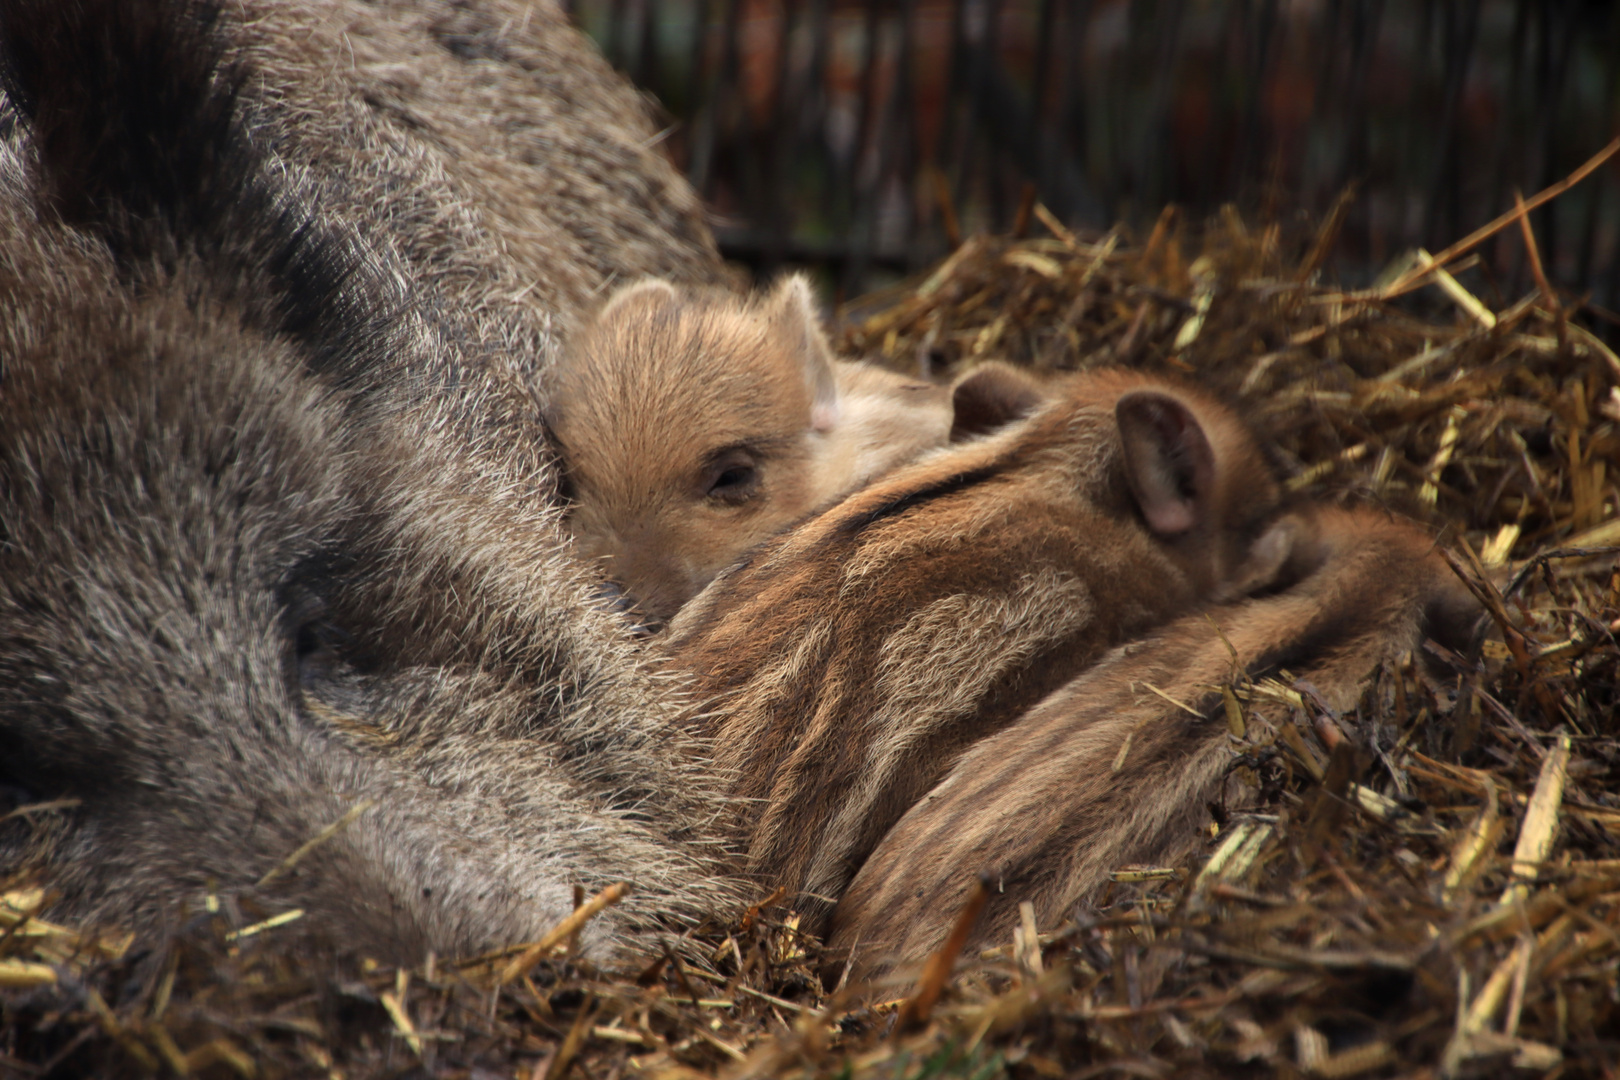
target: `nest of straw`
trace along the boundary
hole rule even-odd
[[[313,951],[275,918],[233,929],[219,913],[202,912],[161,949],[134,954],[120,939],[42,921],[45,892],[20,881],[0,901],[0,1075],[79,1075],[560,1077],[564,1075],[997,1076],[1276,1074],[1325,1076],[1612,1075],[1620,1060],[1620,563],[1620,499],[1609,463],[1620,459],[1620,362],[1549,286],[1513,303],[1486,303],[1446,270],[1467,248],[1410,258],[1367,291],[1341,291],[1317,281],[1337,220],[1297,238],[1224,215],[1192,242],[1168,215],[1146,240],[1075,235],[1048,219],[1034,238],[974,237],[925,277],[857,304],[842,338],[846,352],[940,376],[992,358],[1052,371],[1112,362],[1169,370],[1220,388],[1274,439],[1291,466],[1290,487],[1319,497],[1375,499],[1443,526],[1456,569],[1482,599],[1497,629],[1470,657],[1443,651],[1381,670],[1355,712],[1326,717],[1305,689],[1279,682],[1235,687],[1232,708],[1288,715],[1271,744],[1243,748],[1262,810],[1218,817],[1204,851],[1187,866],[1119,868],[1107,893],[1060,926],[1023,926],[1013,939],[914,987],[824,989],[815,948],[778,897],[638,972],[599,972],[569,954],[566,932],[527,950],[405,969]]]

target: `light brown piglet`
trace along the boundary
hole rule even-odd
[[[1234,764],[1221,690],[1239,671],[1256,680],[1289,671],[1335,711],[1355,706],[1365,679],[1382,661],[1419,648],[1426,635],[1460,641],[1478,609],[1437,556],[1427,533],[1377,512],[1322,509],[1303,514],[1277,591],[1192,613],[1116,650],[1096,666],[1046,698],[1012,725],[980,742],[894,826],[856,876],[835,912],[830,940],[838,952],[856,951],[858,965],[868,972],[928,957],[944,940],[978,874],[987,874],[992,888],[968,944],[1009,941],[1023,901],[1033,902],[1038,924],[1053,927],[1124,864],[1171,864],[1188,852]]]
[[[599,562],[608,578],[623,588],[635,613],[651,625],[663,622],[739,555],[821,506],[947,440],[951,417],[946,390],[877,367],[835,360],[818,322],[808,281],[791,275],[761,298],[675,288],[664,281],[648,280],[620,290],[574,337],[553,371],[548,420],[562,456],[571,500],[567,521],[580,558]]]
[[[1229,408],[1188,387],[1136,373],[1108,370],[1076,376],[1027,421],[904,467],[767,545],[724,573],[673,620],[665,647],[714,709],[701,724],[744,807],[739,822],[750,872],[766,886],[786,885],[813,930],[890,826],[945,775],[961,752],[1018,716],[1113,648],[1211,599],[1236,594],[1274,576],[1292,546],[1289,523],[1276,524],[1280,492],[1259,444]]]

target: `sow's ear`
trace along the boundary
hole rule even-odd
[[[1120,398],[1115,409],[1124,451],[1125,469],[1131,489],[1151,530],[1162,536],[1175,536],[1207,522],[1214,492],[1215,478],[1214,456],[1208,437],[1190,407],[1172,395],[1152,390],[1133,390]]]
[[[839,408],[838,394],[833,369],[832,349],[820,325],[813,292],[808,278],[801,274],[793,274],[782,279],[773,290],[767,302],[767,317],[774,331],[782,336],[785,346],[801,361],[806,387],[812,399],[811,428],[819,432],[830,431],[837,423]]]
[[[1039,384],[1028,374],[1006,364],[991,362],[976,367],[952,387],[953,419],[949,439],[953,443],[994,431],[1031,414],[1047,399]]]

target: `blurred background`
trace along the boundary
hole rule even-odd
[[[1620,2],[1603,0],[570,0],[570,12],[616,65],[662,104],[667,149],[714,210],[722,252],[765,276],[789,264],[817,269],[836,299],[852,297],[924,267],[972,232],[1028,228],[1035,199],[1072,228],[1097,232],[1121,223],[1141,238],[1170,203],[1190,231],[1229,203],[1248,219],[1309,228],[1348,190],[1354,193],[1328,274],[1348,285],[1362,285],[1399,252],[1420,244],[1434,251],[1511,207],[1515,187],[1528,195],[1570,173],[1620,130]],[[1620,308],[1620,171],[1618,158],[1584,184],[1533,214],[1535,230],[1553,283],[1610,311]],[[1497,307],[1529,289],[1530,274],[1516,229],[1487,246],[1474,285]]]

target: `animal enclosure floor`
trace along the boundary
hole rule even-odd
[[[1297,231],[1221,218],[1193,237],[1168,215],[1147,239],[1076,235],[1034,220],[1026,238],[974,237],[926,276],[851,306],[843,351],[938,377],[993,358],[1052,372],[1111,362],[1177,373],[1223,391],[1281,448],[1295,493],[1383,505],[1433,524],[1492,623],[1468,656],[1440,649],[1378,672],[1357,710],[1331,715],[1301,682],[1235,683],[1227,700],[1235,767],[1257,808],[1214,808],[1203,848],[1181,866],[1119,868],[1105,894],[1067,920],[961,961],[932,1009],[905,1008],[912,984],[822,991],[816,949],[779,903],[683,943],[635,972],[598,972],[568,959],[566,937],[543,957],[434,958],[407,971],[292,946],[294,912],[195,912],[163,951],[133,952],[116,933],[57,926],[33,916],[50,898],[31,878],[11,882],[0,905],[0,1076],[466,1077],[659,1076],[1602,1076],[1620,1066],[1620,498],[1620,359],[1587,330],[1595,316],[1564,295],[1497,297],[1419,263],[1396,267],[1375,289],[1349,294],[1316,280],[1336,224]],[[1518,224],[1485,243],[1524,244]],[[1461,274],[1473,253],[1446,260]]]

